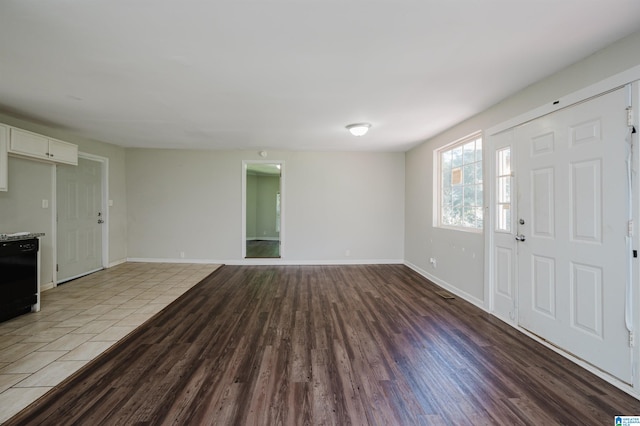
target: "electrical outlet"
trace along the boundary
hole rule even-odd
[[[430,259],[430,263],[434,269],[435,268],[437,267],[437,262],[436,258],[432,257]]]
[[[185,257],[185,253],[186,252],[182,251],[180,253],[180,258],[184,259]]]

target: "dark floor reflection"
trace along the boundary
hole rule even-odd
[[[250,241],[246,241],[246,258],[280,258],[280,241],[252,240],[248,240]]]

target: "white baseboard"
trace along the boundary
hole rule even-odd
[[[272,258],[249,258],[251,259],[229,260],[222,262],[228,265],[281,265],[285,266],[306,265],[360,265],[389,264],[403,264],[403,260],[399,259],[358,259],[346,260],[342,259],[338,260],[292,260]]]
[[[207,259],[191,259],[159,258],[128,258],[127,261],[132,262],[161,263],[180,263],[203,264],[249,265],[285,265],[289,266],[298,265],[358,265],[363,264],[402,264],[405,262],[401,259],[354,259],[346,260],[342,259],[336,260],[292,260],[273,258],[228,259],[223,260]]]
[[[484,310],[484,301],[434,276],[430,274],[426,271],[411,263],[405,261],[404,264],[408,267],[439,286],[469,302]]]
[[[123,258],[109,263],[107,267],[108,268],[110,268],[127,262],[128,260],[127,258]]]
[[[55,287],[53,281],[43,284],[40,285],[40,289],[41,293],[43,291],[49,290]]]
[[[188,264],[223,264],[226,262],[209,259],[195,259],[173,258],[127,258],[126,262],[149,263],[165,263]]]

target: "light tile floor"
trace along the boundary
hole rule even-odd
[[[126,263],[72,281],[41,293],[41,312],[26,314],[0,324],[0,423],[4,422],[89,362],[164,308],[220,266],[219,265],[144,263]]]

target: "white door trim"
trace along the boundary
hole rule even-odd
[[[501,132],[520,125],[548,114],[605,93],[616,88],[624,86],[640,79],[640,65],[628,70],[617,74],[592,85],[565,96],[527,112],[519,115],[489,128],[485,132],[486,136],[491,136]]]

